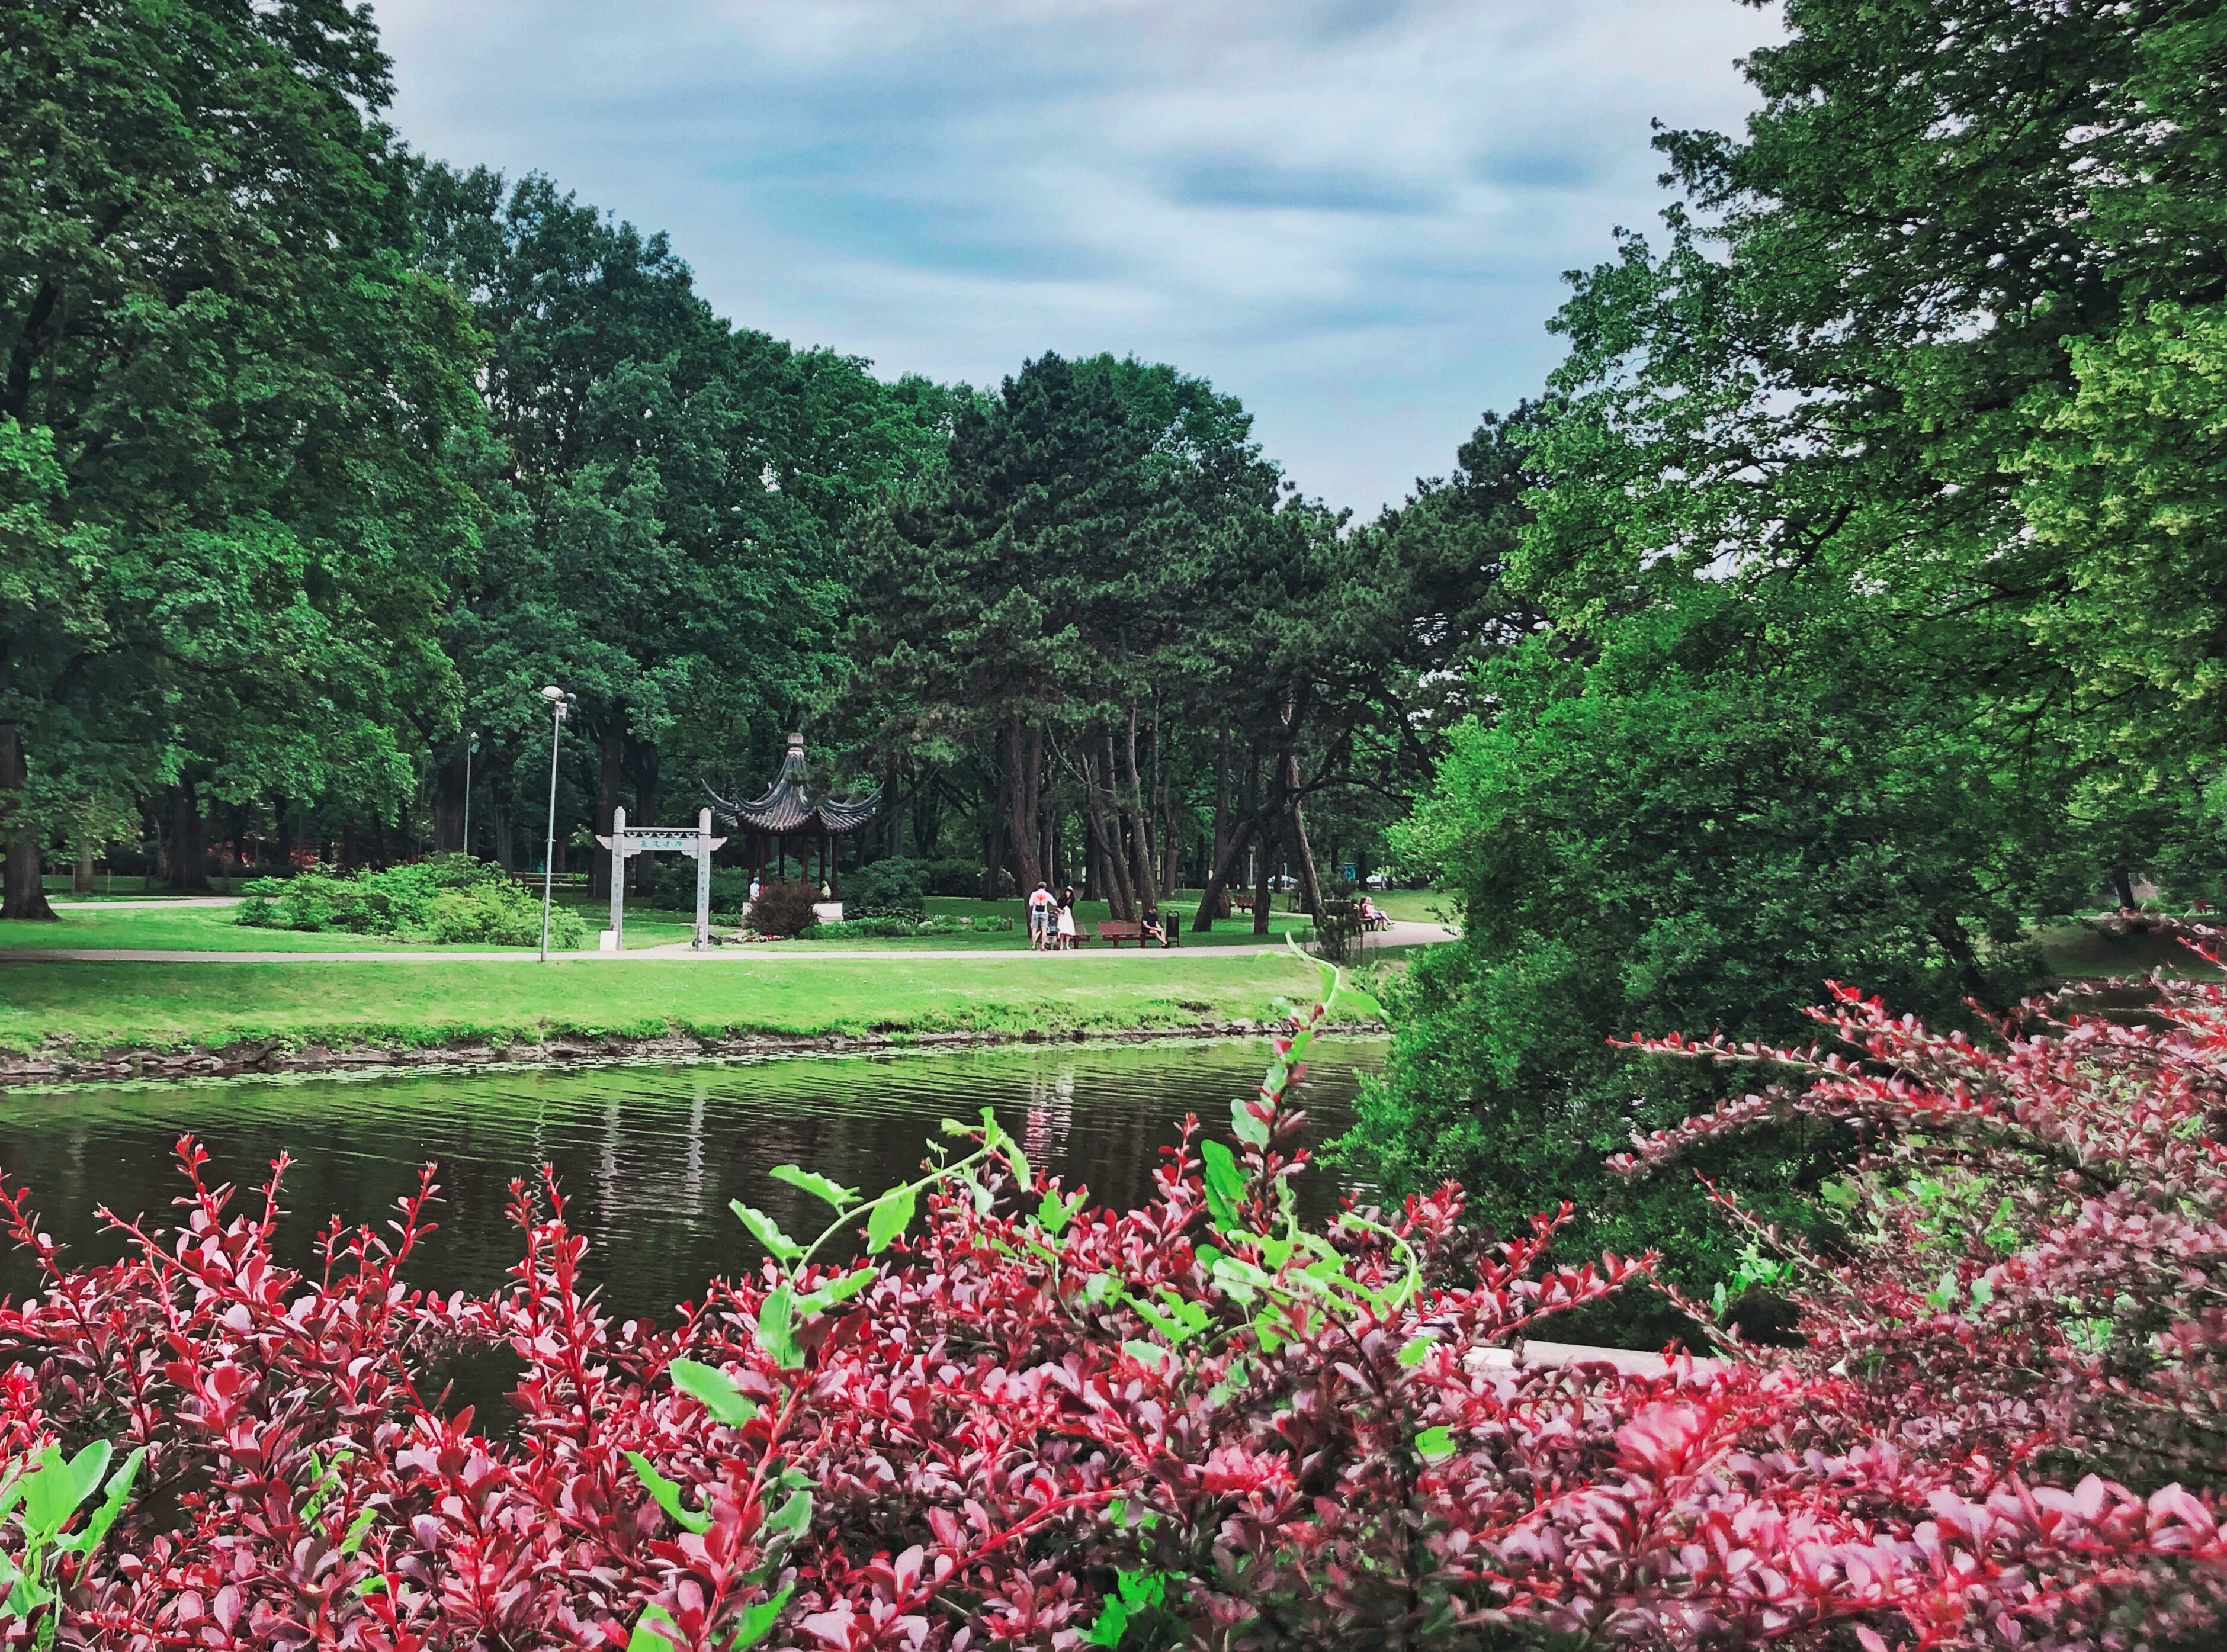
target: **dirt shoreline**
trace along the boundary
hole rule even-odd
[[[648,1060],[687,1061],[1057,1043],[1126,1044],[1167,1040],[1259,1036],[1279,1023],[1207,1020],[1191,1024],[1023,1032],[956,1030],[811,1035],[738,1031],[711,1036],[673,1032],[647,1036],[560,1033],[539,1040],[498,1043],[475,1040],[413,1046],[246,1041],[214,1049],[193,1045],[171,1050],[122,1046],[85,1056],[57,1049],[0,1053],[0,1089],[38,1086],[287,1074],[342,1074],[501,1066],[580,1066]],[[1325,1034],[1379,1036],[1386,1030],[1375,1022],[1326,1024]]]

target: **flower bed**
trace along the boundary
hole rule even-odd
[[[865,1648],[1625,1644],[2136,1645],[2215,1626],[2227,1549],[2217,1517],[2226,1159],[2213,1132],[2227,995],[2173,983],[2156,1027],[2033,1012],[1994,1049],[1932,1034],[1850,992],[1820,1014],[1848,1054],[1658,1045],[1666,1053],[1783,1062],[1801,1078],[1643,1146],[1626,1168],[1643,1174],[1698,1139],[1789,1110],[1860,1126],[1863,1157],[1830,1197],[1846,1217],[1835,1252],[1790,1257],[1804,1347],[1751,1350],[1730,1330],[1720,1367],[1516,1368],[1487,1353],[1549,1325],[1555,1311],[1649,1283],[1648,1258],[1549,1264],[1556,1215],[1496,1246],[1463,1228],[1457,1189],[1302,1228],[1289,1190],[1305,1164],[1289,1090],[1326,1005],[1293,1018],[1260,1090],[1232,1104],[1232,1145],[1186,1132],[1139,1210],[1109,1212],[1040,1175],[994,1121],[952,1126],[916,1181],[867,1198],[795,1166],[775,1173],[827,1205],[826,1231],[797,1237],[737,1204],[766,1257],[661,1327],[606,1320],[579,1270],[584,1247],[554,1185],[513,1184],[521,1258],[499,1291],[428,1296],[404,1283],[434,1196],[430,1174],[390,1228],[329,1227],[309,1277],[274,1260],[279,1178],[243,1212],[182,1142],[188,1191],[174,1229],[118,1220],[124,1260],[80,1269],[54,1252],[19,1190],[3,1213],[46,1274],[42,1296],[0,1311],[0,1451],[29,1470],[4,1547],[25,1573],[10,1639],[105,1648]],[[509,1427],[445,1407],[437,1374],[456,1355],[492,1349],[519,1362]]]

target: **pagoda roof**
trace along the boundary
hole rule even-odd
[[[758,799],[735,803],[710,792],[714,813],[729,827],[786,834],[846,834],[869,825],[877,814],[880,799],[878,790],[841,800],[815,797],[808,785],[802,733],[791,733],[782,767],[770,788]]]

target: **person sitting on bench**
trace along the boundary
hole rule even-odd
[[[1155,941],[1165,949],[1169,944],[1166,930],[1156,907],[1148,904],[1142,907],[1139,919],[1143,938]]]

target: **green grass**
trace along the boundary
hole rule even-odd
[[[417,945],[379,937],[247,928],[235,922],[235,908],[114,908],[97,903],[58,909],[59,922],[0,924],[0,949],[263,952],[499,950],[470,944],[458,948]],[[780,950],[807,953],[820,949],[888,951],[1025,951],[1027,939],[1023,903],[930,897],[930,912],[1013,918],[1015,929],[1003,934],[932,935],[909,939],[766,943]],[[625,937],[629,951],[689,941],[693,936],[693,915],[629,904]],[[1209,935],[1182,934],[1183,950],[1255,944],[1249,918],[1241,915],[1218,924]],[[564,902],[585,917],[592,934],[608,922],[608,904],[577,896]],[[1307,927],[1305,915],[1278,913],[1272,916],[1272,941]],[[1077,903],[1078,922],[1094,936],[1095,922],[1109,915],[1106,903]]]
[[[649,960],[622,966],[574,956],[544,966],[529,956],[497,961],[109,963],[76,962],[0,966],[0,1046],[22,1050],[57,1038],[80,1048],[220,1046],[246,1039],[424,1046],[471,1040],[512,1042],[560,1034],[645,1036],[675,1028],[702,1033],[743,1030],[792,1034],[1103,1029],[1269,1017],[1278,999],[1311,992],[1315,978],[1307,964],[1284,954],[1155,956],[1145,960],[773,959],[734,953],[707,960]]]

